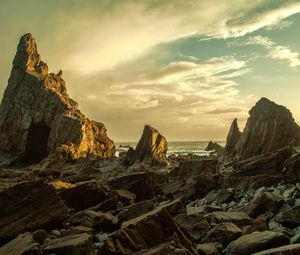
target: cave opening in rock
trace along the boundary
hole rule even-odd
[[[31,123],[30,127],[28,131],[26,143],[25,153],[24,162],[30,164],[37,163],[39,162],[48,155],[48,151],[47,147],[49,135],[51,130],[48,126],[42,123]]]

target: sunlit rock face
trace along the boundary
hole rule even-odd
[[[104,158],[113,156],[115,152],[115,147],[113,141],[107,136],[105,126],[101,123],[90,120],[78,110],[78,104],[70,98],[67,92],[65,80],[63,80],[61,70],[58,74],[48,73],[48,65],[42,61],[37,51],[37,47],[34,39],[31,34],[26,34],[21,37],[13,63],[11,74],[3,98],[0,108],[0,150],[7,151],[21,156],[30,163],[36,162],[58,149],[63,153],[64,157],[73,159],[90,155],[95,155]]]
[[[300,141],[300,128],[296,123],[290,111],[285,107],[277,104],[265,98],[261,98],[249,112],[250,116],[247,121],[245,128],[235,148],[235,155],[237,159],[243,159],[269,152],[288,146],[292,146],[299,145]]]
[[[166,155],[168,147],[166,138],[160,134],[158,130],[154,128],[149,125],[145,125],[142,136],[141,137],[134,151],[133,156],[135,162],[148,162],[152,164],[153,165],[167,165],[168,163]]]

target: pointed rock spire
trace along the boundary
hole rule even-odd
[[[227,136],[225,150],[224,155],[230,157],[234,152],[236,145],[238,142],[241,136],[241,133],[238,127],[237,120],[236,118],[235,118],[232,123],[228,134]]]
[[[290,111],[286,107],[279,105],[272,101],[266,98],[261,98],[249,112],[250,116],[247,121],[245,128],[237,145],[236,146],[236,157],[239,159],[244,159],[265,153],[274,151],[287,146],[299,145],[300,141],[300,128],[296,123]]]
[[[0,149],[18,155],[31,163],[37,162],[50,153],[60,151],[65,158],[70,159],[94,155],[105,158],[114,156],[115,148],[113,141],[108,138],[105,126],[101,123],[89,120],[85,115],[78,110],[78,104],[70,98],[67,92],[65,82],[61,76],[61,72],[57,74],[52,73],[48,73],[48,67],[41,59],[37,49],[36,42],[31,34],[26,34],[21,37],[13,63],[13,68],[0,107]]]
[[[130,162],[131,165],[135,162],[147,162],[153,165],[158,165],[160,166],[169,164],[166,155],[168,147],[166,138],[160,134],[158,130],[154,128],[149,125],[145,125],[142,135],[134,151],[128,151],[131,152],[127,154],[126,162]]]
[[[17,48],[17,52],[14,58],[13,63],[13,67],[18,68],[23,68],[31,70],[32,69],[39,65],[40,61],[40,56],[37,51],[37,46],[35,40],[31,34],[27,33],[20,38],[19,44]]]

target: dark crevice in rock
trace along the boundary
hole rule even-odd
[[[24,159],[24,163],[30,164],[35,163],[39,163],[43,158],[47,157],[48,153],[48,147],[47,149],[49,135],[51,130],[46,124],[40,123],[32,123],[29,128],[27,137],[26,142],[25,154]]]

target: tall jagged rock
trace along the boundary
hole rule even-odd
[[[158,130],[154,128],[149,125],[145,125],[142,136],[141,137],[135,149],[135,160],[142,161],[151,161],[153,165],[158,164],[166,164],[167,160],[166,155],[168,147],[166,138],[160,134]]]
[[[271,152],[284,147],[289,146],[299,145],[300,141],[300,127],[295,122],[290,111],[285,107],[275,103],[266,98],[261,98],[249,112],[250,116],[247,121],[245,128],[236,146],[236,159],[243,159],[269,152]]]
[[[167,165],[168,161],[166,155],[168,147],[166,138],[160,134],[158,130],[154,128],[149,125],[145,125],[142,135],[134,151],[131,152],[127,157],[126,162],[130,162],[129,165],[135,162],[143,162],[150,163],[153,165]]]
[[[237,120],[238,119],[234,119],[231,125],[229,132],[227,136],[225,149],[224,154],[225,157],[229,157],[234,153],[235,149],[236,146],[241,136],[241,133],[238,127]]]
[[[48,73],[48,65],[42,61],[38,53],[35,41],[31,34],[26,34],[21,37],[13,63],[11,74],[2,101],[0,108],[0,150],[19,155],[23,155],[25,161],[30,163],[37,162],[58,148],[68,158],[74,158],[83,157],[89,155],[96,155],[104,158],[113,156],[115,152],[115,147],[113,141],[108,138],[105,126],[101,123],[90,120],[78,110],[78,104],[70,98],[67,92],[65,82],[63,79],[61,70],[58,74]]]

